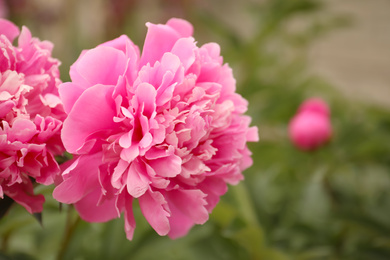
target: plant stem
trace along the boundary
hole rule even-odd
[[[73,206],[69,205],[68,208],[66,222],[65,228],[64,235],[59,251],[58,250],[57,260],[61,260],[63,259],[67,249],[70,242],[75,229],[80,221],[81,220],[79,216],[77,216],[75,220],[72,223],[72,218]]]

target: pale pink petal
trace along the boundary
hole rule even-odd
[[[149,161],[149,165],[153,168],[157,175],[163,177],[174,177],[180,174],[182,161],[180,157],[175,155],[169,155],[169,156],[162,158],[151,160]]]
[[[140,61],[140,66],[144,66],[148,63],[152,65],[157,61],[160,60],[164,53],[171,51],[172,48],[177,40],[183,36],[171,26],[159,24],[155,24],[147,23],[146,25],[148,28],[148,33],[147,33]],[[180,28],[180,24],[176,27]]]
[[[260,141],[259,140],[258,129],[257,127],[250,127],[248,130],[246,138],[247,138],[247,141],[256,142]]]
[[[61,99],[63,103],[65,112],[69,114],[69,113],[73,107],[74,104],[84,91],[86,89],[80,86],[70,82],[65,82],[67,83],[62,83],[59,87],[59,94]]]
[[[119,50],[115,49],[111,47],[104,46],[100,46],[88,51],[83,55],[81,59],[71,66],[70,73],[71,78],[74,83],[85,87],[85,88],[90,87],[96,84],[112,85],[116,85],[119,76],[124,74],[126,66],[126,58],[125,53]]]
[[[141,196],[148,190],[150,181],[149,180],[147,176],[145,176],[137,162],[133,162],[130,166],[128,171],[127,178],[127,190],[130,195],[135,198],[137,198]]]
[[[190,37],[188,38],[182,38],[177,41],[173,47],[171,52],[177,56],[180,60],[186,72],[191,66],[192,66],[195,61],[195,55],[196,45],[194,41],[194,38]]]
[[[187,37],[192,36],[193,32],[193,28],[192,24],[185,20],[177,18],[172,18],[168,20],[166,24],[176,30],[181,36],[182,37]]]

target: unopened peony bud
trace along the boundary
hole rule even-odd
[[[326,103],[323,100],[315,98],[317,99],[310,99],[304,102],[300,107],[297,114],[293,117],[289,124],[289,135],[291,140],[299,149],[306,150],[313,150],[325,144],[331,137],[332,133],[332,129],[330,120],[329,115],[330,114],[329,109]]]

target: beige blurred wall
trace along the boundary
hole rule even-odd
[[[369,102],[382,105],[390,108],[390,0],[328,0],[329,6],[327,7],[335,12],[348,14],[352,19],[352,24],[345,28],[331,32],[318,41],[309,49],[309,53],[311,68],[314,72],[322,76],[333,83],[349,98],[355,98]]]

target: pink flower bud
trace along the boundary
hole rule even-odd
[[[331,137],[332,133],[332,129],[330,120],[329,115],[329,109],[327,105],[323,100],[319,99],[309,99],[302,104],[298,110],[298,112],[292,119],[289,124],[289,135],[291,140],[295,146],[302,150],[314,150],[325,144]]]

